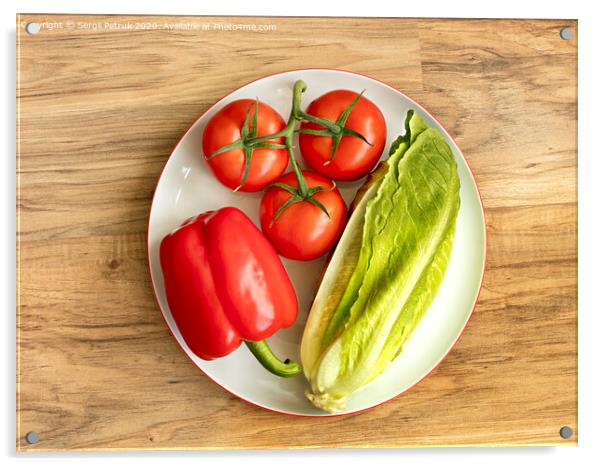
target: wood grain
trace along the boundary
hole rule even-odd
[[[17,18],[18,111],[17,384],[17,450],[75,450],[434,446],[439,445],[516,445],[577,444],[577,191],[576,183],[577,39],[561,40],[560,27],[578,28],[576,21],[387,19],[171,17],[22,15]],[[223,95],[249,81],[274,72],[301,67],[345,68],[372,76],[400,88],[425,105],[453,135],[474,172],[485,205],[488,230],[488,260],[484,286],[473,317],[457,346],[430,376],[401,397],[362,414],[328,419],[297,418],[267,412],[240,401],[212,383],[190,363],[166,328],[153,296],[146,259],[146,232],[152,192],[171,149],[197,116]],[[198,23],[208,30],[124,29],[129,23]],[[62,23],[64,28],[43,28],[38,35],[27,35],[22,26],[29,22]],[[274,25],[269,31],[225,30],[228,24]],[[565,424],[576,430],[571,440],[560,439],[558,431]],[[40,442],[29,446],[23,438],[28,431],[39,432]],[[79,29],[79,23],[100,24],[100,29]]]

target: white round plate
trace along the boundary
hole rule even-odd
[[[460,336],[474,308],[481,285],[485,262],[486,238],[484,215],[480,198],[474,179],[466,162],[457,146],[439,122],[417,103],[396,89],[374,79],[346,71],[309,69],[284,72],[253,81],[221,99],[198,118],[176,146],[167,162],[156,188],[150,214],[148,236],[149,263],[156,297],[166,321],[179,344],[194,363],[210,378],[231,393],[255,405],[282,413],[310,416],[331,416],[311,406],[303,394],[308,384],[302,375],[291,379],[279,378],[267,372],[254,358],[244,344],[225,358],[207,362],[193,354],[184,341],[174,321],[167,303],[159,257],[159,248],[162,238],[180,225],[182,221],[199,213],[227,206],[235,206],[241,209],[258,225],[261,193],[235,193],[220,184],[211,173],[201,154],[201,138],[205,125],[218,110],[231,101],[244,98],[258,98],[273,107],[286,120],[290,111],[293,85],[297,79],[303,79],[309,86],[303,97],[303,108],[320,95],[335,89],[365,90],[365,96],[381,109],[387,124],[387,139],[384,158],[392,141],[404,131],[404,120],[408,110],[413,109],[427,122],[442,133],[456,156],[461,184],[461,206],[457,221],[456,237],[448,270],[436,298],[402,352],[379,377],[352,396],[343,415],[367,409],[393,398],[415,385],[439,364]],[[294,325],[278,332],[268,340],[277,356],[299,360],[300,341],[306,318],[324,262],[322,258],[311,262],[283,261],[295,287],[299,302],[299,315]],[[361,181],[350,183],[337,183],[346,202],[350,203]]]

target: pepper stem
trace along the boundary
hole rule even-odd
[[[251,352],[263,366],[265,368],[270,372],[281,377],[292,377],[298,375],[302,372],[301,366],[297,363],[288,359],[282,361],[273,353],[265,340],[263,340],[256,342],[244,341]]]

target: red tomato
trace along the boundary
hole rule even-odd
[[[330,215],[330,219],[319,207],[306,200],[292,204],[282,211],[272,224],[275,215],[279,207],[292,197],[290,193],[279,187],[273,185],[264,195],[261,202],[260,215],[262,230],[280,255],[291,259],[300,260],[312,260],[326,253],[336,244],[344,229],[347,217],[347,207],[340,193],[331,180],[313,172],[303,171],[304,175],[309,188],[321,186],[329,189],[315,193],[313,197],[323,205]],[[278,181],[297,189],[298,185],[294,172],[289,172]]]
[[[347,135],[343,136],[332,160],[331,155],[334,140],[328,136],[319,136],[304,134],[299,135],[300,150],[307,164],[314,170],[332,179],[349,181],[358,179],[368,174],[375,166],[383,151],[386,138],[386,122],[381,112],[376,105],[366,98],[362,96],[352,110],[346,122],[345,127],[355,131],[365,137],[372,145],[371,146],[358,137]],[[312,102],[305,113],[329,120],[334,122],[359,94],[348,90],[336,90],[327,93]],[[312,129],[324,129],[321,125],[312,122],[302,123],[301,128]]]
[[[249,123],[250,127],[255,111],[255,100],[244,99],[232,102],[224,107],[213,116],[205,127],[202,138],[202,145],[203,153],[206,159],[221,148],[236,141],[241,138],[241,131],[249,108],[251,108]],[[250,192],[259,191],[282,175],[288,164],[288,153],[286,149],[255,149],[252,153],[249,174],[240,191]],[[245,157],[243,149],[233,149],[215,156],[207,161],[214,174],[220,182],[231,189],[235,189],[241,185],[245,166]],[[275,110],[266,104],[259,101],[257,123],[257,136],[263,136],[276,133],[285,128],[285,122]],[[280,138],[264,142],[284,144],[284,138]]]

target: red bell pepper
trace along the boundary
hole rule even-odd
[[[299,374],[302,368],[296,363],[288,360],[280,361],[271,351],[264,340],[281,328],[290,326],[295,320],[298,312],[298,304],[293,286],[275,250],[259,230],[242,211],[232,207],[228,207],[205,213],[186,221],[177,229],[163,239],[160,249],[160,256],[168,304],[179,330],[187,344],[194,353],[203,359],[209,360],[227,355],[234,350],[244,341],[263,366],[276,375],[287,377]]]

